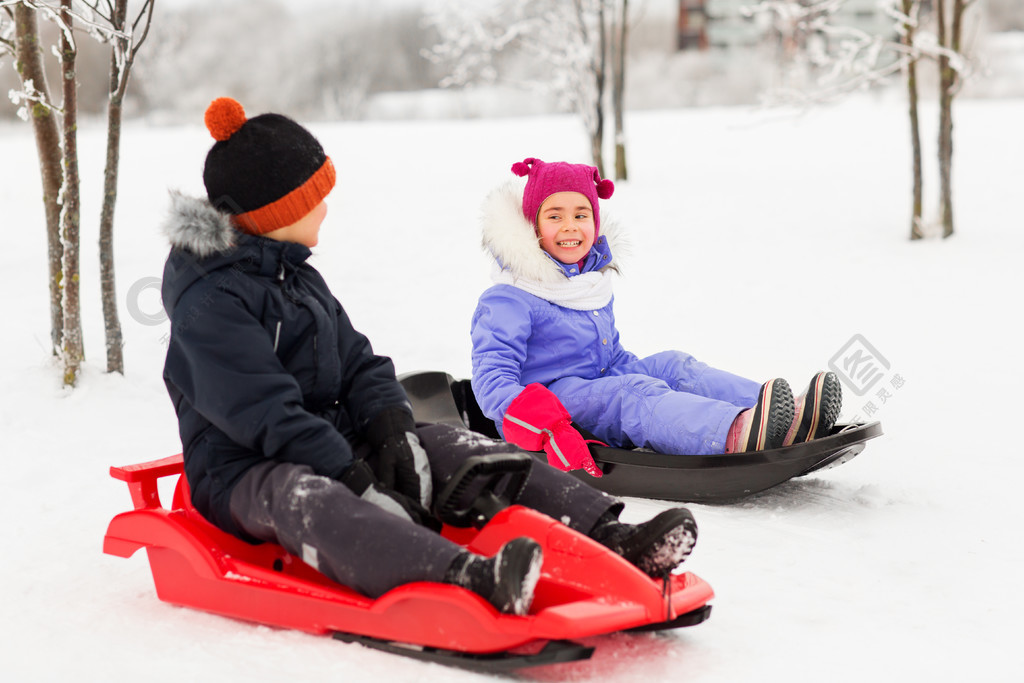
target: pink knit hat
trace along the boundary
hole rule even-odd
[[[596,167],[583,164],[572,164],[564,162],[547,163],[535,158],[528,158],[512,165],[511,171],[519,176],[529,176],[524,192],[522,206],[524,216],[536,227],[538,213],[543,203],[549,196],[561,192],[578,192],[587,197],[592,207],[596,234],[600,228],[598,198],[607,199],[613,195],[614,183],[608,179],[601,179]]]

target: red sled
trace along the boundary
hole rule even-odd
[[[544,560],[532,607],[527,616],[502,615],[480,596],[456,586],[428,582],[406,583],[373,600],[325,577],[298,558],[274,544],[251,545],[214,527],[191,506],[181,456],[110,469],[111,476],[128,483],[135,509],[116,515],[108,525],[103,552],[125,558],[146,547],[158,597],[163,601],[262,624],[320,634],[419,659],[492,672],[587,659],[594,650],[572,640],[621,631],[666,629],[698,624],[709,617],[713,590],[704,580],[689,572],[655,580],[597,542],[532,509],[508,504],[528,474],[532,458],[519,454],[469,458],[438,498],[436,510],[445,524],[442,535],[474,552],[490,556],[512,537],[530,536],[543,546]],[[166,476],[178,476],[170,509],[161,505],[157,481]]]

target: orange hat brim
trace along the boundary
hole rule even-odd
[[[333,188],[336,182],[336,172],[332,161],[328,156],[323,165],[303,184],[277,200],[258,209],[233,216],[232,220],[236,227],[246,233],[260,235],[293,224],[305,216],[323,201]]]

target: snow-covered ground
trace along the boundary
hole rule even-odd
[[[628,120],[631,178],[603,208],[632,230],[633,248],[617,286],[617,314],[625,346],[640,354],[680,347],[715,365],[756,378],[783,376],[800,385],[853,340],[885,357],[878,383],[860,397],[847,385],[846,417],[881,419],[886,433],[850,463],[731,505],[693,505],[702,535],[688,566],[716,589],[713,618],[699,626],[665,634],[604,637],[592,662],[523,673],[526,680],[681,681],[1014,680],[1022,593],[1017,577],[1024,559],[1018,498],[1024,467],[1015,411],[1021,382],[1019,298],[1024,292],[1021,204],[1024,101],[966,101],[957,106],[955,175],[958,235],[948,240],[908,243],[909,159],[904,105],[883,99],[859,101],[794,117],[732,109],[635,113]],[[211,142],[196,111],[196,127],[125,127],[117,222],[117,271],[127,370],[125,377],[105,375],[95,249],[103,138],[95,126],[83,129],[83,296],[88,362],[78,389],[63,391],[49,356],[45,243],[32,136],[27,124],[1,126],[0,202],[5,249],[0,252],[0,382],[0,511],[3,539],[0,677],[7,681],[240,681],[319,680],[470,681],[483,677],[298,633],[260,627],[165,604],[156,598],[144,555],[125,560],[100,553],[106,522],[131,504],[124,485],[107,477],[107,467],[161,457],[179,451],[174,415],[160,380],[167,324],[161,320],[157,285],[166,251],[158,230],[169,187],[200,193],[202,160]],[[587,142],[573,117],[462,122],[323,124],[315,126],[340,175],[315,263],[378,351],[393,356],[400,372],[441,368],[461,377],[469,374],[469,316],[488,279],[476,221],[480,199],[521,158],[586,160]],[[645,519],[668,503],[629,498],[625,517]]]

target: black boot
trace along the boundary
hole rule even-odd
[[[542,549],[536,541],[527,537],[520,537],[506,543],[494,557],[488,558],[467,551],[457,556],[446,572],[444,582],[467,588],[488,600],[500,612],[522,616],[528,613],[533,597],[534,590],[539,579],[542,560]]]
[[[834,372],[819,372],[812,379],[806,391],[794,400],[795,414],[783,444],[786,446],[828,436],[840,414],[842,406],[842,390],[840,381]]]
[[[726,438],[724,453],[735,453],[775,449],[783,446],[789,429],[793,422],[794,410],[794,402],[791,388],[786,380],[777,378],[762,385],[756,405],[739,413],[731,426]]]
[[[636,525],[619,522],[616,513],[607,512],[599,520],[588,536],[614,551],[652,577],[662,577],[683,562],[691,552],[697,537],[697,524],[688,509],[680,507],[663,511],[649,521]]]

